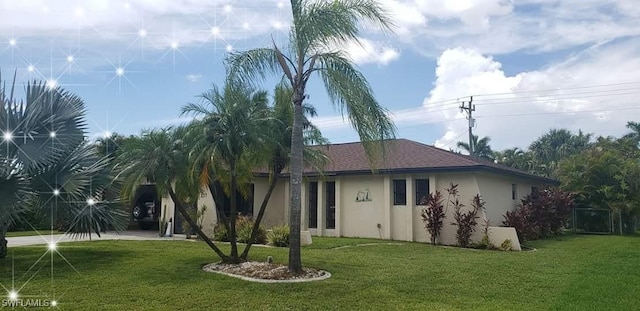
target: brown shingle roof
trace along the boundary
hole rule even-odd
[[[468,171],[485,170],[528,178],[536,179],[545,183],[558,183],[553,180],[537,176],[521,171],[509,168],[487,161],[473,158],[469,156],[455,153],[417,142],[405,139],[397,139],[384,141],[384,158],[373,166],[380,172],[441,171]],[[322,150],[331,159],[324,170],[324,174],[348,174],[369,173],[373,170],[366,156],[363,144],[359,142],[314,147]],[[307,168],[304,174],[315,174],[314,170]]]

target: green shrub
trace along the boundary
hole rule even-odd
[[[278,247],[289,247],[289,237],[290,231],[289,227],[285,225],[286,226],[277,226],[272,228],[267,234],[268,241],[270,245]]]
[[[236,220],[236,238],[237,242],[242,243],[247,243],[251,237],[251,233],[254,223],[251,217],[245,216],[239,216]],[[228,232],[225,226],[221,223],[217,223],[214,228],[214,240],[219,241],[226,242],[230,241]],[[263,227],[259,227],[258,232],[255,239],[252,243],[259,244],[265,244],[267,240],[267,235],[266,231]]]
[[[501,245],[500,246],[500,250],[507,251],[511,250],[512,248],[512,243],[511,239],[505,239]]]
[[[230,241],[228,235],[228,233],[226,228],[223,223],[218,222],[214,227],[214,239],[215,241],[228,242]]]
[[[237,218],[236,225],[237,241],[241,243],[248,243],[250,239],[254,223],[253,219],[247,216],[240,216]],[[258,244],[265,244],[267,240],[267,236],[266,231],[261,225],[258,229],[257,234],[253,243]]]

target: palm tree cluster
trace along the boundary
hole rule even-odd
[[[245,84],[230,80],[222,89],[214,85],[210,90],[199,96],[200,102],[184,105],[181,113],[197,117],[190,124],[180,127],[146,131],[141,136],[125,140],[119,149],[116,161],[122,169],[121,175],[125,183],[125,195],[131,196],[143,181],[153,182],[159,193],[172,199],[178,211],[196,233],[224,262],[235,263],[245,261],[256,235],[279,176],[288,165],[290,157],[293,110],[291,103],[292,90],[283,85],[277,85],[273,98],[273,105],[269,105],[268,92],[255,89]],[[269,187],[255,218],[251,237],[241,254],[238,249],[235,226],[238,215],[238,205],[236,193],[246,194],[256,171],[261,169],[269,172]],[[188,211],[197,208],[197,200],[201,193],[207,190],[211,191],[215,204],[218,220],[228,231],[231,248],[229,255],[224,253],[199,226]],[[327,142],[318,130],[304,117],[305,145]],[[308,164],[319,169],[328,161],[324,155],[310,148],[305,148],[305,157]],[[227,214],[223,209],[223,196],[230,197],[230,210]],[[316,111],[307,106],[305,110],[307,116],[314,116]]]
[[[108,229],[122,230],[126,225],[127,218],[125,212],[119,208],[117,191],[119,187],[105,158],[99,156],[92,145],[85,139],[85,108],[82,99],[60,88],[51,88],[43,82],[34,81],[27,84],[25,88],[25,100],[19,100],[14,97],[16,83],[14,78],[8,89],[0,76],[0,127],[2,134],[0,141],[0,221],[0,258],[6,257],[7,248],[6,231],[16,221],[26,222],[22,217],[25,211],[37,209],[44,212],[51,218],[51,228],[58,224],[68,232],[80,235],[95,233],[99,235]]]
[[[567,129],[552,129],[531,143],[527,150],[523,150],[518,148],[513,148],[494,153],[494,157],[497,163],[510,167],[518,169],[542,176],[556,178],[557,176],[557,170],[561,162],[569,157],[580,153],[588,149],[592,146],[592,134],[586,134],[580,130],[576,135]]]

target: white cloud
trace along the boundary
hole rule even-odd
[[[624,0],[530,0],[515,1],[503,0],[468,0],[452,1],[430,0],[401,0],[387,6],[390,12],[412,12],[406,19],[397,14],[396,19],[399,25],[398,33],[404,42],[409,42],[426,55],[435,57],[448,48],[459,47],[472,48],[486,54],[505,54],[526,49],[529,53],[561,50],[618,38],[640,35],[640,28],[637,23],[640,13],[640,7]]]
[[[399,58],[400,52],[396,49],[382,42],[369,40],[368,39],[360,38],[360,45],[356,42],[350,42],[344,49],[348,56],[357,64],[363,65],[361,64],[375,63],[385,65]]]
[[[530,142],[551,128],[566,128],[576,131],[580,129],[600,135],[622,135],[625,131],[624,126],[627,121],[640,119],[640,111],[635,98],[640,92],[640,59],[637,55],[640,50],[637,46],[638,39],[622,43],[601,45],[540,71],[523,72],[513,76],[507,76],[501,69],[500,63],[473,50],[455,49],[445,51],[438,60],[435,85],[424,103],[437,119],[452,120],[464,118],[463,114],[455,109],[443,111],[435,102],[445,99],[474,94],[500,94],[496,95],[475,96],[477,126],[473,132],[480,136],[491,136],[494,147],[498,149],[516,146],[527,147]],[[435,142],[438,147],[455,146],[456,137],[466,140],[467,120],[446,123],[444,135]]]
[[[384,0],[379,3],[388,10],[397,26],[395,40],[412,45],[425,54],[436,58],[445,49],[456,47],[472,48],[486,54],[503,54],[526,49],[528,52],[553,51],[620,38],[640,35],[637,21],[640,17],[640,7],[627,0],[457,0],[453,1],[431,0]],[[54,5],[44,0],[0,1],[0,34],[19,37],[48,36],[59,41],[63,39],[89,41],[108,44],[115,40],[139,44],[138,35],[141,30],[147,31],[144,41],[150,47],[165,49],[175,41],[182,47],[193,46],[197,47],[204,42],[218,40],[222,49],[228,44],[240,49],[247,39],[260,39],[261,45],[269,41],[265,36],[272,33],[286,35],[291,13],[287,0],[282,8],[277,7],[280,0],[248,1],[209,0],[144,0],[118,1],[96,0],[87,1],[59,0]],[[370,41],[378,44],[366,50],[377,56],[369,63],[384,63],[397,57],[396,42],[381,43]],[[363,36],[373,41],[372,33],[368,31]],[[228,13],[224,9],[226,5],[232,6]],[[216,34],[211,33],[213,28],[218,28]]]
[[[598,45],[540,70],[523,72],[513,75],[505,74],[500,63],[490,57],[470,49],[457,48],[444,51],[437,60],[436,79],[421,107],[393,111],[391,117],[399,128],[401,138],[404,130],[418,125],[429,124],[442,126],[442,135],[434,142],[436,146],[447,149],[455,146],[457,141],[466,141],[468,122],[460,111],[458,98],[462,101],[468,100],[470,95],[474,95],[476,126],[473,133],[480,136],[491,136],[494,149],[517,147],[526,148],[532,141],[552,128],[565,128],[575,131],[580,130],[605,136],[612,135],[619,136],[626,133],[625,125],[628,120],[640,120],[640,108],[637,104],[637,97],[640,93],[640,39]],[[313,122],[324,131],[335,131],[349,127],[349,123],[339,116],[315,118]]]
[[[188,74],[186,77],[187,80],[194,83],[199,81],[202,77],[202,75],[200,74]]]
[[[193,45],[214,39],[211,29],[219,26],[220,31],[216,39],[227,43],[241,38],[262,36],[275,30],[272,24],[261,22],[271,16],[280,16],[284,26],[289,18],[286,10],[281,15],[277,0],[267,0],[235,5],[226,0],[142,0],[120,1],[94,0],[88,1],[62,0],[56,1],[54,6],[50,1],[40,0],[24,0],[22,1],[1,1],[0,6],[0,29],[7,31],[6,35],[30,37],[39,36],[47,36],[59,41],[66,39],[76,39],[80,38],[84,41],[101,42],[117,40],[135,41],[142,29],[146,33],[145,40],[149,47],[166,48],[176,41],[182,46]],[[224,11],[227,4],[232,8],[229,12]],[[244,28],[245,21],[250,29]]]

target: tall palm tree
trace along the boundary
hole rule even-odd
[[[331,1],[291,0],[291,6],[293,19],[287,44],[282,50],[274,43],[272,48],[260,48],[231,54],[227,60],[231,79],[239,79],[246,83],[253,83],[259,78],[264,79],[269,74],[281,74],[293,91],[292,102],[294,109],[291,143],[290,184],[290,230],[289,270],[294,274],[303,271],[300,250],[301,200],[303,161],[303,103],[307,96],[306,89],[309,79],[313,76],[320,76],[331,101],[344,112],[346,110],[352,125],[363,141],[370,159],[374,159],[376,145],[371,143],[395,136],[395,128],[386,111],[377,101],[366,79],[354,66],[352,62],[343,51],[334,48],[344,46],[351,41],[359,41],[360,22],[369,22],[385,30],[390,29],[391,22],[389,16],[375,0],[337,0]]]
[[[2,84],[0,91],[0,128],[2,135],[0,142],[0,196],[4,199],[0,200],[0,258],[6,255],[6,233],[10,225],[21,218],[21,214],[24,210],[38,208],[50,213],[52,221],[51,229],[56,221],[66,221],[65,228],[68,232],[82,235],[94,232],[99,235],[108,228],[122,230],[126,225],[126,215],[118,207],[117,200],[105,196],[107,190],[113,188],[115,180],[107,163],[97,155],[94,148],[86,143],[84,130],[86,126],[84,118],[85,108],[82,99],[59,88],[51,88],[42,82],[29,82],[25,90],[26,96],[24,100],[14,99],[15,77],[9,89]]]
[[[469,145],[468,143],[461,141],[457,143],[457,147],[461,148],[466,151],[472,156],[485,159],[490,161],[494,161],[494,153],[489,145],[490,141],[490,137],[484,137],[481,139],[479,139],[478,135],[473,135],[472,138],[473,149]],[[473,153],[472,155],[471,149]]]
[[[294,115],[293,108],[291,104],[292,90],[284,85],[281,84],[275,87],[274,98],[274,104],[272,108],[272,118],[267,126],[268,135],[271,139],[266,142],[265,146],[267,150],[259,155],[266,155],[267,162],[266,163],[269,173],[269,187],[260,207],[259,211],[255,220],[252,235],[241,256],[242,260],[246,260],[248,253],[257,234],[259,226],[266,210],[266,207],[276,185],[278,177],[282,172],[290,163],[291,140],[293,119]],[[324,145],[330,142],[322,136],[321,131],[312,124],[305,116],[313,117],[317,115],[316,111],[312,106],[304,105],[305,117],[303,121],[304,139],[305,146],[314,145]],[[303,151],[303,157],[306,166],[312,167],[321,172],[328,160],[325,154],[318,149],[306,147]]]

